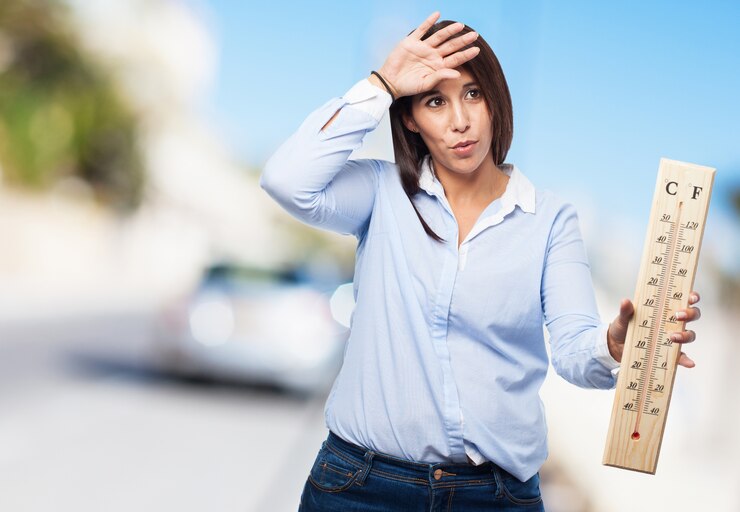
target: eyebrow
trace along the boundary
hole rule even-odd
[[[438,89],[434,89],[423,93],[419,97],[419,101],[421,101],[427,97],[433,95],[441,94],[441,93]],[[477,87],[478,83],[476,81],[472,81],[467,83],[463,85],[463,88],[465,88],[476,85]]]

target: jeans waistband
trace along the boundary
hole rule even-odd
[[[328,448],[335,452],[338,456],[342,455],[347,458],[359,468],[366,467],[371,472],[383,473],[424,483],[439,484],[472,480],[477,481],[499,480],[504,470],[495,464],[489,461],[479,465],[453,462],[428,463],[411,461],[383,453],[373,451],[346,441],[330,431],[325,443]]]

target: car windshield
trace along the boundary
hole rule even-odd
[[[283,270],[262,268],[230,264],[219,264],[209,267],[206,271],[204,277],[204,282],[229,282],[237,284],[240,283],[262,283],[266,284],[278,282],[285,283],[296,283],[300,282],[299,277],[295,271],[289,269]]]

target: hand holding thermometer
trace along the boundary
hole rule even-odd
[[[681,351],[680,346],[671,341],[670,334],[683,331],[683,322],[676,318],[675,312],[686,307],[693,285],[715,171],[711,168],[667,159],[661,159],[653,202],[634,300],[635,312],[628,326],[604,456],[603,464],[647,473],[655,474],[679,356]]]

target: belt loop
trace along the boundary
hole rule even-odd
[[[372,461],[375,454],[372,450],[367,450],[364,456],[364,460],[365,464],[359,476],[356,481],[357,484],[361,486],[364,484],[365,480],[371,469],[372,465]]]
[[[502,497],[503,495],[502,481],[498,466],[495,464],[493,464],[493,472],[496,485],[496,489],[495,496],[498,499]]]

